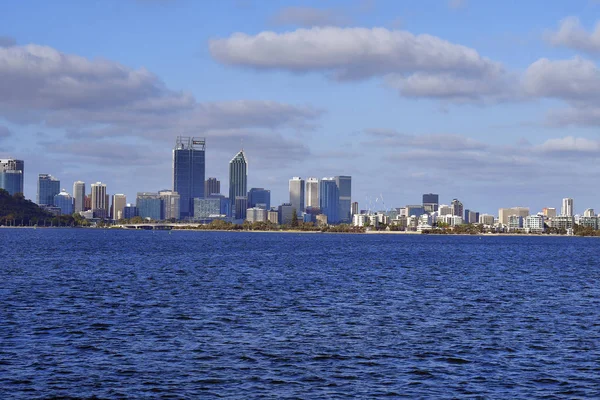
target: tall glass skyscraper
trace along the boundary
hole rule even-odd
[[[0,159],[0,188],[6,190],[11,195],[24,192],[24,160],[8,159]]]
[[[61,210],[61,215],[69,215],[73,214],[73,197],[63,189],[60,193],[54,196],[53,204]]]
[[[60,181],[51,175],[47,174],[39,174],[38,181],[37,204],[40,205],[45,205],[54,206],[54,197],[60,193]]]
[[[263,188],[251,188],[248,193],[248,208],[252,208],[257,207],[262,208],[266,210],[269,210],[271,206],[271,194],[270,190],[267,190]]]
[[[229,191],[230,211],[232,216],[242,215],[242,211],[242,210],[237,211],[235,207],[237,201],[236,201],[238,197],[247,197],[247,162],[245,154],[242,149],[230,162],[229,167]],[[244,209],[243,213],[245,213]]]
[[[351,176],[336,176],[335,181],[338,188],[339,193],[338,212],[338,217],[340,222],[345,223],[352,223],[351,207],[352,209],[351,192]]]
[[[193,198],[204,198],[205,174],[205,138],[177,136],[175,148],[173,150],[173,191],[180,195],[180,214],[182,218],[193,217]]]
[[[319,180],[316,178],[309,178],[306,180],[305,191],[305,207],[318,208],[319,206],[319,199],[318,194]]]
[[[339,217],[338,212],[340,207],[339,202],[340,199],[338,186],[336,182],[336,178],[324,178],[320,181],[319,196],[321,212],[327,216],[327,220],[329,224],[334,224],[339,223]]]
[[[289,201],[292,206],[296,211],[297,215],[299,215],[305,211],[305,182],[302,178],[298,177],[293,177],[289,182]]]

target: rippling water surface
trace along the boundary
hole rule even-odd
[[[0,229],[0,398],[219,398],[332,398],[394,396],[413,398],[600,398],[600,264],[598,239],[547,237],[434,237],[403,235],[365,235],[117,231],[74,229]]]

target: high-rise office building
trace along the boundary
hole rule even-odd
[[[322,214],[326,215],[329,224],[335,224],[339,222],[338,212],[340,208],[339,199],[339,190],[335,178],[323,178],[320,182],[319,193],[320,207]]]
[[[305,211],[305,182],[302,178],[298,177],[294,177],[289,180],[289,202],[296,211],[298,215]]]
[[[85,183],[81,181],[76,181],[73,185],[74,210],[74,212],[79,212],[85,210]]]
[[[213,219],[221,216],[221,199],[218,197],[208,197],[206,198],[198,198],[194,199],[194,219],[199,221]]]
[[[247,168],[248,166],[246,157],[244,151],[240,150],[229,163],[229,189],[230,209],[231,215],[237,217],[239,215],[245,214],[247,206]],[[237,197],[245,197],[246,199],[244,210],[239,212],[236,208]]]
[[[430,193],[426,194],[423,194],[422,199],[422,204],[424,208],[427,213],[431,213],[437,211],[438,211],[439,203],[439,195],[437,194]]]
[[[353,202],[352,205],[351,214],[354,215],[359,214],[359,207],[358,202]]]
[[[220,181],[213,177],[209,177],[205,182],[204,194],[206,198],[207,197],[213,194],[220,194]]]
[[[561,216],[570,216],[570,217],[574,216],[574,208],[573,203],[574,205],[574,200],[571,198],[564,198],[562,201]]]
[[[205,151],[206,143],[205,138],[178,136],[176,142],[176,144],[173,150],[173,191],[178,193],[180,197],[180,212],[181,218],[193,217],[193,198],[203,198],[205,195],[204,189],[205,185]]]
[[[556,209],[557,208],[543,208],[542,211],[543,216],[547,218],[553,218],[557,216]]]
[[[278,206],[278,220],[280,224],[284,225],[288,224],[288,225],[292,223],[294,212],[294,208],[292,204],[290,203],[283,203],[282,205]]]
[[[510,208],[500,208],[498,214],[499,215],[498,222],[504,225],[508,225],[508,216],[515,215],[520,216],[524,218],[528,216],[530,211],[528,207],[514,207]]]
[[[237,220],[245,220],[247,215],[246,216],[248,205],[247,196],[237,196],[235,200],[235,205],[234,203],[235,208],[234,217]]]
[[[338,218],[341,223],[352,223],[351,206],[351,176],[336,176],[335,179],[339,194]]]
[[[162,220],[162,211],[163,207],[162,204],[162,200],[158,193],[140,192],[142,193],[137,193],[136,202],[136,206],[138,214],[141,218],[146,219],[150,219],[156,221]]]
[[[4,189],[11,195],[24,192],[24,160],[8,159],[0,159],[0,189]]]
[[[270,190],[267,190],[263,188],[251,188],[248,193],[248,208],[262,208],[266,210],[269,210],[271,206],[271,194]]]
[[[124,207],[123,214],[123,218],[126,219],[130,219],[134,217],[138,216],[137,207],[129,203]]]
[[[451,203],[452,213],[453,216],[459,216],[463,219],[464,212],[464,208],[462,202],[461,202],[457,199],[453,199]]]
[[[54,196],[53,205],[59,208],[62,215],[69,215],[73,214],[73,208],[74,204],[73,197],[63,188],[60,193]]]
[[[163,190],[158,193],[162,200],[162,215],[165,220],[169,220],[173,219],[178,220],[180,219],[180,195],[174,191]]]
[[[305,207],[307,208],[311,207],[312,208],[319,208],[319,198],[318,194],[319,184],[319,179],[312,177],[306,180],[305,193]]]
[[[100,182],[91,185],[91,197],[90,208],[92,211],[95,218],[108,218],[108,214],[107,191],[106,185]]]
[[[60,193],[60,181],[56,178],[51,175],[47,174],[39,174],[38,180],[37,203],[39,205],[54,206],[54,196]]]
[[[127,205],[126,198],[126,194],[114,194],[112,197],[112,205],[111,209],[110,216],[113,220],[117,220],[125,218],[124,215],[124,209]]]

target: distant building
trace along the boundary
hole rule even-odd
[[[271,209],[271,191],[263,188],[251,188],[248,193],[248,208],[258,207],[267,210]]]
[[[407,205],[405,208],[407,217],[414,216],[419,217],[425,213],[424,207],[421,205]]]
[[[481,214],[478,219],[479,223],[487,226],[493,226],[495,221],[495,217],[493,215],[485,214]]]
[[[447,215],[452,215],[453,211],[453,209],[451,206],[447,205],[439,205],[438,210],[438,212],[440,216]]]
[[[574,216],[574,209],[573,205],[574,201],[572,198],[564,198],[562,201],[561,216],[567,216],[571,217]]]
[[[593,217],[595,216],[595,212],[594,209],[589,208],[584,211],[584,217]]]
[[[353,226],[362,227],[369,221],[369,216],[366,214],[360,214],[357,213],[353,214]]]
[[[237,196],[235,200],[234,207],[235,210],[234,219],[239,220],[245,220],[246,218],[246,211],[248,207],[248,205],[247,196]]]
[[[76,212],[85,211],[85,199],[86,195],[85,188],[85,183],[82,181],[76,181],[73,185],[74,210]]]
[[[194,209],[193,216],[195,220],[205,220],[221,216],[221,199],[217,197],[211,197],[207,198],[198,198],[194,199]]]
[[[272,209],[268,211],[267,214],[268,221],[274,224],[278,225],[279,223],[279,213],[277,209]]]
[[[544,232],[545,228],[544,219],[543,215],[530,215],[525,218],[523,224],[524,229],[528,233],[540,233]]]
[[[93,213],[95,218],[108,218],[109,213],[108,212],[109,207],[107,199],[107,189],[106,185],[100,182],[91,185],[91,202],[90,207]]]
[[[240,150],[229,163],[229,189],[230,209],[232,216],[236,219],[245,219],[245,214],[247,207],[247,170],[248,164],[244,151]],[[246,200],[243,204],[241,202],[239,206],[243,206],[243,210],[236,209],[236,205],[239,197],[244,197]]]
[[[304,212],[305,208],[305,181],[300,177],[294,177],[289,180],[289,197],[290,203],[297,213]]]
[[[335,178],[323,178],[320,182],[319,195],[320,199],[320,208],[323,214],[327,215],[328,224],[337,224],[340,220],[338,216],[339,206],[339,190]]]
[[[204,191],[205,179],[205,160],[206,140],[202,137],[190,137],[178,136],[173,151],[173,191],[179,194],[180,198],[180,214],[181,218],[193,217],[193,198],[203,198],[205,195]]]
[[[221,193],[220,188],[220,181],[213,177],[209,177],[205,182],[204,194],[206,198],[207,197],[213,194],[219,194]]]
[[[464,221],[462,217],[457,215],[449,215],[447,214],[442,216],[438,216],[437,220],[437,224],[442,223],[446,224],[450,226],[457,226],[462,225]]]
[[[327,226],[328,224],[328,219],[327,215],[323,214],[320,214],[316,216],[317,226]]]
[[[141,218],[150,220],[159,221],[163,219],[162,214],[162,200],[158,193],[141,192],[137,194],[136,203],[138,214]]]
[[[352,203],[351,214],[354,215],[359,213],[359,206],[358,202],[354,202]]]
[[[499,222],[503,225],[508,225],[508,220],[509,216],[514,215],[519,216],[523,218],[527,217],[529,214],[529,208],[523,207],[514,207],[512,208],[503,208],[499,209]]]
[[[545,218],[553,218],[557,216],[557,213],[556,208],[543,208],[542,212]]]
[[[351,194],[352,180],[351,176],[336,176],[335,180],[338,190],[339,197],[338,204],[338,211],[337,215],[339,222],[348,224],[352,222],[351,208]]]
[[[425,212],[430,213],[437,211],[438,211],[439,203],[439,195],[437,194],[429,193],[427,194],[423,194],[422,199],[422,204],[425,211]]]
[[[319,179],[311,177],[306,180],[305,193],[305,207],[308,208],[310,207],[315,208],[319,208],[319,196],[318,192],[319,188]]]
[[[292,223],[294,208],[291,203],[284,203],[278,207],[278,215],[279,213],[278,219],[280,223],[280,224],[284,225]]]
[[[54,206],[54,196],[60,193],[60,181],[56,178],[51,175],[47,174],[39,174],[38,180],[37,201],[37,205],[43,205]]]
[[[137,207],[131,204],[128,204],[124,207],[123,212],[123,218],[126,219],[130,219],[134,217],[138,216]]]
[[[507,222],[508,231],[510,232],[522,230],[524,227],[524,217],[519,215],[509,215],[508,218],[508,224]]]
[[[574,228],[574,216],[562,215],[560,216],[556,216],[556,217],[552,219],[552,226],[553,228],[569,230]]]
[[[220,200],[220,215],[229,216],[231,215],[229,209],[230,211],[230,205],[229,198],[228,198],[221,194],[212,194],[206,197],[209,198],[216,198]]]
[[[465,215],[464,222],[467,224],[477,224],[479,219],[479,213],[468,209],[465,210]]]
[[[11,195],[24,192],[24,160],[8,159],[0,159],[0,189],[4,189]]]
[[[596,216],[584,216],[579,218],[579,225],[584,227],[591,228],[595,230],[599,229],[599,224],[598,217]]]
[[[462,218],[464,214],[464,208],[462,202],[461,202],[457,199],[453,199],[451,203],[452,213],[452,215],[456,216],[460,216]]]
[[[73,198],[64,188],[60,193],[54,196],[53,202],[54,206],[59,208],[62,215],[72,215],[74,211],[73,202]]]
[[[248,208],[246,212],[246,220],[251,223],[258,222],[263,222],[267,221],[267,210],[266,210],[262,208],[254,207],[252,208]]]
[[[117,220],[125,218],[124,215],[124,209],[127,205],[126,198],[126,194],[114,194],[112,197],[112,202],[111,211],[110,215],[113,220]]]
[[[162,215],[163,219],[168,220],[174,219],[175,220],[180,220],[180,203],[181,205],[180,195],[176,192],[168,190],[162,190],[158,194],[162,200]]]

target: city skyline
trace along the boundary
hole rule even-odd
[[[18,1],[3,9],[4,23],[0,32],[0,75],[5,78],[0,86],[0,158],[27,159],[25,197],[35,199],[37,183],[34,177],[46,172],[60,178],[66,190],[73,181],[106,182],[111,191],[135,199],[136,193],[171,187],[170,157],[163,152],[177,136],[205,136],[210,145],[206,160],[206,175],[218,178],[227,194],[228,165],[222,162],[243,144],[253,164],[248,186],[271,188],[273,204],[284,202],[289,196],[285,183],[293,176],[353,176],[353,199],[361,203],[382,194],[388,204],[415,204],[423,193],[436,191],[446,203],[455,197],[463,200],[466,208],[492,213],[500,207],[526,205],[532,208],[559,207],[562,197],[577,198],[576,204],[599,208],[588,183],[600,177],[597,105],[600,79],[593,33],[600,5],[587,0],[558,4],[536,0],[522,4],[462,1],[455,7],[442,0],[417,4],[382,0],[346,2],[256,3],[244,8],[237,0],[206,4],[184,0],[160,1],[106,1],[92,13],[82,3],[30,4]],[[517,23],[508,26],[497,22],[509,16]],[[130,29],[131,20],[137,21],[135,32]]]

